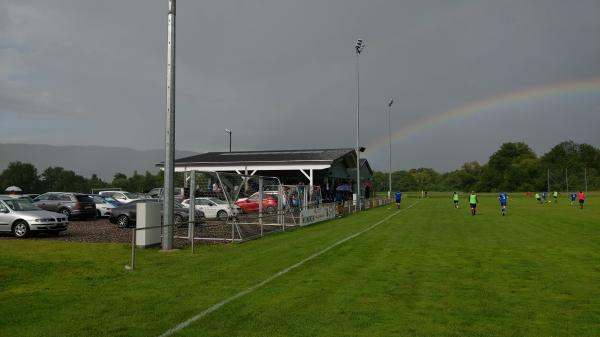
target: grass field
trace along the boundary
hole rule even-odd
[[[584,210],[577,209],[562,198],[558,204],[539,205],[533,200],[513,195],[509,201],[508,216],[502,218],[496,197],[482,196],[477,217],[470,216],[464,195],[460,209],[454,209],[449,195],[422,200],[409,198],[403,202],[403,212],[382,208],[241,244],[202,246],[192,255],[186,250],[163,254],[153,249],[138,251],[138,270],[125,272],[123,266],[128,263],[129,246],[117,244],[85,244],[48,241],[0,240],[0,336],[157,336],[217,303],[246,289],[349,236],[380,222],[376,227],[338,245],[243,296],[229,302],[174,335],[179,336],[396,336],[600,336],[600,204],[596,202],[598,195],[590,197]]]

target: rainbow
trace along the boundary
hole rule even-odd
[[[574,81],[561,82],[548,85],[530,87],[522,90],[496,96],[486,98],[482,100],[471,102],[441,113],[417,119],[416,121],[397,130],[392,132],[392,140],[393,142],[441,125],[451,120],[489,111],[510,104],[519,104],[556,95],[600,91],[600,77],[590,79]],[[384,146],[388,146],[389,142],[387,134],[366,147],[368,151],[377,151]]]

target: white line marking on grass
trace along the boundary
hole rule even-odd
[[[158,337],[165,337],[170,336],[180,331],[188,326],[192,323],[215,311],[221,307],[261,287],[275,279],[287,273],[292,270],[297,268],[334,248],[375,228],[384,222],[395,216],[403,211],[409,209],[421,201],[419,200],[410,205],[406,208],[397,211],[365,229],[358,232],[338,241],[318,252],[278,272],[259,283],[256,284],[236,294],[217,303],[196,315],[179,324],[163,333]]]

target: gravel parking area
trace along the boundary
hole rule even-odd
[[[104,217],[99,219],[81,220],[71,220],[67,230],[62,232],[57,236],[50,236],[45,233],[34,233],[25,240],[37,240],[41,239],[46,240],[82,242],[97,243],[122,243],[131,241],[131,229],[119,229],[116,225],[112,224]],[[1,233],[0,240],[11,239],[17,239],[8,233]]]
[[[111,224],[106,218],[96,219],[83,220],[77,219],[71,220],[67,230],[62,232],[57,236],[51,236],[45,233],[34,233],[24,240],[48,240],[74,242],[97,243],[131,243],[131,228],[118,228],[116,224]],[[232,232],[232,226],[223,221],[209,221],[206,223],[196,226],[195,233],[195,237],[212,238],[205,240],[198,240],[197,243],[206,243],[210,244],[221,243],[225,243],[228,241],[214,240],[220,238],[231,238]],[[255,238],[260,236],[261,230],[259,225],[255,224],[257,221],[256,216],[243,216],[239,218],[240,223],[235,232],[236,240],[241,237],[245,240]],[[263,226],[263,234],[281,231],[281,226]],[[175,236],[187,236],[187,227],[184,225],[175,229]],[[0,233],[0,240],[18,240],[10,233]],[[175,239],[175,246],[182,247],[188,245],[187,239]],[[264,216],[265,223],[272,223],[276,221],[276,216]],[[292,220],[288,220],[288,225],[292,224]]]

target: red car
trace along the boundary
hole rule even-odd
[[[254,195],[244,200],[240,200],[234,203],[241,208],[244,213],[251,213],[259,211],[259,199],[258,195]],[[271,194],[263,194],[263,212],[268,214],[272,214],[276,212],[278,206],[277,195]]]

